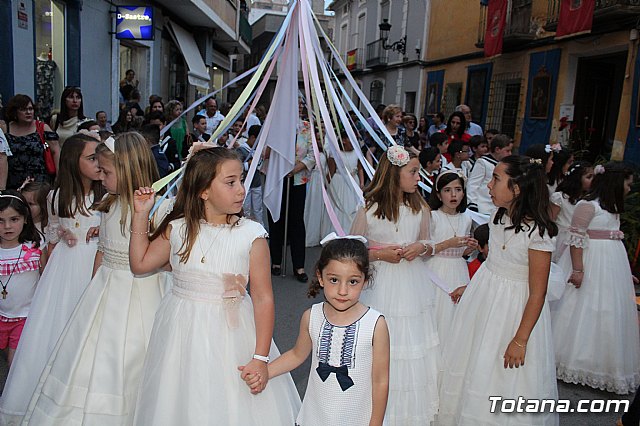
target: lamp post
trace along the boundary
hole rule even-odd
[[[389,33],[392,26],[388,21],[388,19],[383,19],[383,22],[379,24],[380,33],[380,37],[382,44],[383,49],[388,50],[392,50],[402,54],[404,56],[406,53],[406,35],[399,40],[393,43],[387,45],[388,37]]]

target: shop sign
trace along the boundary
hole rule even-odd
[[[18,6],[17,16],[18,22],[18,27],[24,29],[28,29],[28,14],[26,9],[25,2],[20,2]]]
[[[122,39],[145,40],[153,40],[154,36],[153,25],[153,7],[123,6],[118,6],[116,12],[116,39]]]

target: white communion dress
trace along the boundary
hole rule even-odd
[[[553,311],[553,328],[558,379],[566,382],[580,384],[620,394],[634,393],[640,382],[640,337],[634,287],[626,250],[622,241],[624,236],[620,231],[620,217],[603,209],[597,200],[587,201],[583,200],[577,204],[569,231],[568,244],[582,249],[584,273],[581,288],[569,284]],[[570,251],[568,247],[560,261],[571,271]]]
[[[549,308],[545,303],[529,338],[526,348],[525,364],[517,368],[503,368],[503,355],[518,329],[529,295],[529,271],[528,258],[529,250],[552,252],[556,242],[545,233],[542,238],[538,230],[517,232],[505,229],[512,224],[507,216],[502,219],[503,224],[494,224],[494,213],[489,222],[490,232],[488,257],[474,276],[456,308],[449,338],[445,342],[443,352],[444,368],[440,396],[439,425],[479,426],[508,425],[558,425],[559,420],[556,413],[491,413],[489,396],[499,396],[505,399],[558,399]]]
[[[373,262],[375,272],[371,286],[362,292],[360,301],[382,313],[387,321],[390,335],[390,371],[389,394],[386,415],[389,425],[407,425],[424,426],[430,424],[438,410],[438,372],[440,365],[440,347],[435,323],[434,300],[435,285],[426,277],[427,264],[421,256],[411,261],[402,260],[397,264],[381,261]],[[399,207],[399,218],[396,223],[375,217],[373,213],[378,205],[374,204],[368,211],[360,209],[354,221],[351,233],[365,236],[369,241],[370,249],[387,245],[404,245],[429,240],[429,211],[427,207],[415,214],[406,204]]]
[[[328,173],[326,157],[324,152],[319,152],[320,163],[316,164],[311,174],[310,180],[307,186],[305,202],[304,218],[306,235],[306,247],[312,247],[320,245],[320,241],[330,232],[332,227],[329,220],[322,194],[323,174]]]
[[[357,152],[353,150],[351,151],[340,151],[341,158],[347,170],[341,167],[337,163],[337,168],[329,186],[331,195],[334,202],[334,207],[338,220],[346,233],[350,229],[358,209],[362,204],[350,179],[349,176],[358,184],[358,167],[359,161]]]
[[[469,283],[469,272],[466,260],[462,256],[466,248],[460,247],[441,251],[427,261],[427,266],[449,286],[449,292]],[[469,216],[462,213],[451,215],[435,209],[431,214],[431,239],[437,244],[456,236],[460,237],[469,235],[471,228],[472,220]],[[436,321],[441,349],[450,333],[450,328],[457,305],[453,303],[450,296],[441,289],[437,288],[435,294],[435,303]]]
[[[287,374],[271,379],[263,392],[253,396],[236,368],[251,361],[255,348],[256,333],[252,301],[245,289],[249,279],[250,253],[254,240],[268,236],[260,224],[242,217],[235,225],[211,225],[201,220],[199,233],[186,263],[181,263],[178,253],[184,241],[186,228],[184,218],[172,221],[170,234],[173,289],[164,299],[157,313],[144,367],[134,424],[151,426],[200,425],[235,425],[270,426],[293,425],[300,406],[300,400],[291,376]],[[273,360],[280,354],[272,341],[269,357]]]
[[[47,241],[56,245],[40,278],[12,365],[10,369],[0,402],[0,424],[18,424],[26,413],[27,407],[49,358],[73,311],[90,281],[99,238],[92,238],[87,244],[86,236],[89,229],[100,225],[100,213],[90,209],[89,217],[77,212],[75,217],[67,218],[59,217],[52,209],[51,205],[53,190],[48,197],[49,219]],[[64,229],[74,233],[76,241],[72,247],[65,241],[60,242],[58,232]],[[84,206],[93,205],[93,194],[88,194],[84,200]],[[57,196],[55,204],[57,210]]]
[[[34,425],[105,425],[131,425],[146,351],[155,314],[166,286],[167,273],[161,272],[135,277],[130,270],[128,253],[129,241],[130,217],[124,225],[125,237],[120,230],[121,206],[118,200],[108,212],[102,215],[98,250],[103,253],[102,263],[83,294],[56,345],[41,376],[23,422]]]

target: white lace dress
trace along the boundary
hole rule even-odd
[[[24,423],[36,425],[131,425],[144,359],[156,310],[160,303],[168,276],[164,271],[136,277],[131,273],[128,254],[130,219],[124,225],[126,236],[122,236],[120,221],[120,203],[116,202],[108,213],[103,213],[100,228],[100,240],[98,249],[103,253],[102,263],[77,305],[49,358],[28,408]]]
[[[51,204],[53,191],[48,196],[49,219],[47,240],[51,243],[57,244],[38,283],[27,320],[0,400],[0,424],[18,423],[25,414],[29,402],[48,359],[83,293],[90,281],[99,238],[92,238],[87,244],[86,237],[89,228],[100,225],[100,212],[91,211],[91,216],[85,216],[79,213],[74,217],[62,218],[52,212]],[[59,242],[58,232],[61,227],[74,233],[77,241],[71,248],[66,241]],[[85,207],[93,204],[93,194],[85,197]],[[57,210],[57,197],[55,203]]]
[[[360,301],[383,314],[388,324],[390,337],[390,371],[389,394],[386,415],[389,425],[403,425],[422,426],[429,425],[438,411],[438,373],[440,365],[440,347],[436,328],[434,300],[435,285],[425,277],[426,261],[421,256],[410,262],[403,259],[397,264],[380,261],[372,262],[375,269],[372,285],[362,292]],[[429,223],[430,213],[427,207],[417,214],[405,205],[401,205],[399,219],[396,223],[374,217],[375,205],[368,211],[359,210],[350,233],[365,236],[369,241],[370,248],[393,244],[403,245],[429,240]]]
[[[627,253],[621,238],[619,215],[611,213],[601,208],[598,201],[583,201],[577,204],[569,233],[568,243],[572,246],[583,248],[584,279],[580,288],[569,285],[553,313],[553,328],[558,379],[566,382],[581,384],[619,394],[634,393],[640,382],[640,338],[634,288]],[[571,256],[568,248],[561,259],[571,265],[565,258]]]
[[[185,223],[183,218],[172,221],[170,238],[173,287],[164,299],[157,313],[145,362],[134,422],[136,426],[239,425],[266,426],[293,425],[300,406],[300,400],[291,376],[287,374],[271,379],[263,392],[253,396],[236,368],[251,361],[255,348],[256,333],[252,302],[245,289],[249,278],[250,251],[254,240],[266,237],[266,231],[261,225],[243,217],[236,225],[215,226],[202,222],[191,255],[186,263],[181,263],[177,254],[184,241]],[[269,357],[273,360],[280,354],[272,341]]]
[[[469,272],[467,263],[462,256],[465,248],[461,247],[444,250],[438,253],[427,261],[427,266],[449,286],[449,292],[469,283]],[[468,236],[471,229],[472,221],[470,217],[462,213],[458,213],[454,215],[449,215],[439,210],[431,212],[431,238],[434,243],[440,243],[455,236]],[[457,305],[453,303],[449,295],[438,287],[435,293],[436,321],[441,348],[450,333],[450,328]]]
[[[519,425],[558,425],[558,414],[490,413],[490,396],[500,396],[505,399],[558,399],[549,308],[545,303],[527,344],[525,364],[516,369],[505,369],[503,355],[518,329],[529,295],[529,271],[528,258],[529,250],[551,252],[556,244],[546,233],[542,238],[536,229],[532,234],[505,229],[510,223],[509,218],[504,218],[505,224],[493,224],[493,215],[489,222],[490,232],[488,258],[474,276],[457,306],[449,338],[445,342],[443,351],[444,371],[440,392],[440,411],[437,423],[442,426]]]

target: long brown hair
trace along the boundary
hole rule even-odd
[[[71,86],[64,89],[61,95],[60,109],[60,113],[56,117],[55,125],[53,130],[57,130],[58,127],[70,118],[71,118],[68,106],[66,104],[66,98],[71,95],[76,94],[80,97],[81,102],[77,113],[77,117],[78,121],[82,121],[86,118],[83,112],[83,98],[81,88]]]
[[[54,184],[53,195],[51,199],[51,206],[53,214],[65,218],[72,218],[78,213],[85,216],[91,216],[89,210],[93,204],[101,200],[105,192],[104,188],[99,180],[93,181],[91,185],[91,190],[93,193],[93,202],[89,205],[85,205],[85,188],[83,187],[81,175],[79,167],[79,161],[85,148],[88,143],[97,143],[96,139],[80,133],[77,133],[68,138],[63,146],[60,155],[60,162],[57,176]]]
[[[376,204],[374,216],[380,219],[385,219],[393,222],[397,222],[399,218],[399,208],[401,203],[398,202],[398,190],[400,186],[400,171],[401,167],[393,165],[389,160],[385,152],[384,153],[372,180],[369,185],[365,188],[365,206],[366,210],[370,210]],[[426,205],[425,201],[418,191],[411,193],[402,193],[402,203],[408,206],[414,214],[419,214]],[[409,152],[409,159],[418,158],[413,152]]]
[[[189,257],[200,229],[200,219],[206,219],[204,201],[200,196],[210,185],[217,175],[223,162],[231,160],[240,161],[239,155],[235,151],[220,147],[200,150],[189,159],[172,211],[165,217],[150,239],[154,240],[160,236],[167,239],[166,233],[169,223],[176,219],[185,218],[186,230],[182,245],[177,253],[182,263],[186,263]],[[233,224],[234,217],[241,217],[243,213],[241,211],[237,214],[227,215],[227,224]]]
[[[133,212],[133,199],[134,191],[141,187],[150,187],[155,181],[159,179],[159,175],[154,157],[144,138],[136,132],[126,132],[116,136],[114,145],[115,153],[110,150],[105,144],[99,144],[96,150],[96,155],[114,163],[117,176],[117,194],[110,194],[96,206],[96,210],[103,212],[108,212],[111,206],[119,199],[121,203],[121,232],[124,237],[130,209]]]

